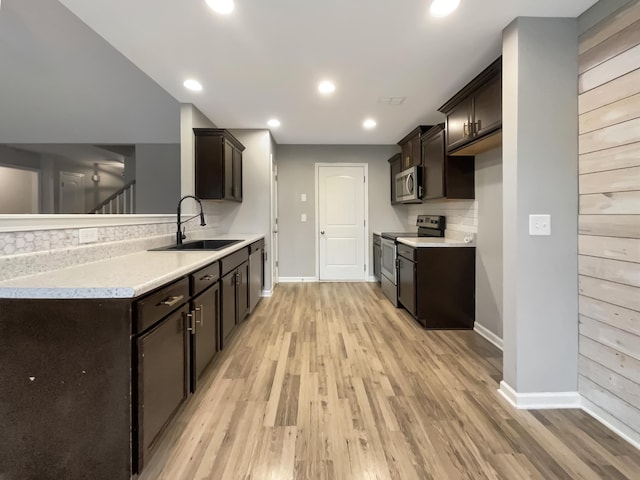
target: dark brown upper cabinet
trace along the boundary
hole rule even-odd
[[[396,199],[396,189],[395,176],[402,171],[402,158],[400,152],[391,157],[388,161],[390,165],[390,198],[391,204],[397,204]]]
[[[230,132],[224,129],[210,128],[194,128],[195,140],[195,195],[202,199],[230,200],[231,201],[242,202],[243,195],[242,180],[242,153],[245,148]]]
[[[421,165],[421,149],[420,138],[422,134],[431,128],[431,126],[423,126],[425,125],[417,127],[408,134],[401,140],[397,143],[401,148],[401,171],[408,168]],[[393,175],[392,179],[396,177]]]
[[[446,151],[446,136],[444,124],[438,124],[421,136],[422,154],[422,168],[424,193],[423,200],[442,198],[461,199],[470,199],[475,197],[474,184],[474,157],[464,156],[447,156]]]
[[[501,131],[502,123],[502,57],[500,57],[488,67],[439,109],[446,117],[447,143],[447,154],[452,155],[475,155],[500,146],[502,141]]]

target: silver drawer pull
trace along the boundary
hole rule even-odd
[[[181,295],[177,296],[171,296],[164,300],[159,303],[159,305],[173,306],[174,305],[181,301],[184,297],[184,295]]]
[[[209,281],[213,280],[215,277],[215,275],[209,275],[211,274],[207,275],[206,275],[200,278],[200,280]]]

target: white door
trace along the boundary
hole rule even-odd
[[[366,280],[365,262],[367,245],[366,238],[365,214],[366,178],[366,165],[337,165],[317,165],[317,176],[318,222],[317,227],[319,235],[318,246],[319,280]]]
[[[65,172],[61,171],[59,175],[59,213],[87,213],[85,210],[84,193],[84,174],[69,172]]]
[[[271,161],[272,183],[271,224],[272,237],[271,246],[271,254],[272,290],[278,282],[279,275],[278,270],[278,188],[277,165],[272,154],[270,155]]]

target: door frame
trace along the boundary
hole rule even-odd
[[[279,267],[278,263],[279,239],[278,208],[278,170],[277,161],[273,153],[270,153],[270,174],[271,178],[270,187],[271,200],[270,217],[270,260],[271,286],[269,291],[263,291],[263,295],[270,295],[278,283],[279,279]]]
[[[364,171],[364,217],[365,225],[363,226],[364,244],[364,263],[366,270],[364,271],[362,280],[358,279],[343,281],[367,282],[370,275],[370,271],[369,256],[370,256],[368,239],[370,222],[369,219],[368,184],[369,186],[368,163],[358,163],[346,162],[342,163],[338,162],[334,163],[330,162],[315,162],[315,225],[315,262],[316,272],[315,276],[318,281],[326,281],[320,279],[320,244],[319,239],[320,235],[319,216],[319,171],[320,167],[363,167]],[[325,280],[330,282],[331,280]]]

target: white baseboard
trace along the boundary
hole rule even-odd
[[[317,277],[279,277],[279,282],[282,283],[291,283],[312,282],[318,282],[318,281]]]
[[[261,297],[271,297],[273,293],[273,290],[271,289],[269,290],[262,290],[261,295]]]
[[[367,281],[370,282],[375,283],[379,281],[373,276],[369,276]]]
[[[518,393],[503,380],[500,384],[498,391],[514,408],[527,410],[532,409],[577,409],[582,407],[581,395],[577,392],[547,392],[525,393]]]
[[[495,346],[502,351],[503,349],[503,340],[495,334],[485,327],[475,322],[474,327],[474,331],[491,343]]]
[[[591,416],[639,450],[640,450],[640,435],[628,427],[623,423],[584,397],[581,397],[582,401],[582,410]]]

